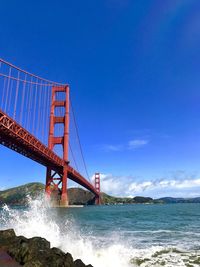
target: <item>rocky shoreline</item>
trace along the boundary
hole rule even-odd
[[[7,230],[0,230],[0,266],[5,267],[9,266],[12,267],[24,266],[25,267],[94,267],[91,265],[85,265],[80,259],[74,260],[70,253],[65,253],[61,250],[54,247],[50,249],[50,243],[45,239],[40,237],[26,238],[23,236],[17,236],[12,228]]]

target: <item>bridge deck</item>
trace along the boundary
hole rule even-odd
[[[62,159],[51,150],[43,144],[36,138],[25,129],[19,125],[16,121],[11,118],[2,111],[0,109],[0,144],[1,144],[23,155],[24,156],[29,158],[45,166],[51,166],[52,169],[59,173],[63,173],[63,167],[65,163]],[[86,180],[83,176],[70,166],[68,166],[68,178],[76,182],[81,185],[95,194],[95,196],[99,196],[99,194],[91,183]]]

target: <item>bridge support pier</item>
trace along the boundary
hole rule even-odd
[[[67,207],[68,205],[67,185],[67,163],[66,165],[63,169],[63,173],[58,173],[54,171],[49,167],[47,167],[46,178],[46,184],[45,191],[47,200],[50,201],[51,206],[56,207],[60,206],[63,207]],[[61,183],[61,188],[60,186]]]
[[[69,203],[68,202],[67,187],[67,165],[65,165],[63,169],[62,184],[61,195],[60,206],[64,207],[68,206]]]
[[[52,205],[66,207],[64,206],[68,206],[67,186],[68,168],[69,163],[68,158],[69,134],[69,86],[53,86],[52,89],[51,112],[50,113],[50,124],[48,144],[49,149],[53,150],[55,145],[62,145],[63,149],[63,166],[60,170],[56,170],[50,167],[47,167],[46,184],[46,193],[47,197],[52,201]],[[62,136],[57,136],[57,132],[55,130],[55,124],[62,124],[64,129]],[[63,99],[63,95],[65,95],[64,99],[60,100],[61,96]],[[63,115],[57,115],[61,113]]]
[[[99,197],[95,197],[95,205],[101,205],[100,195]]]

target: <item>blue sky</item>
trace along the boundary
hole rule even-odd
[[[71,93],[76,113],[83,148],[90,175],[99,170],[103,175],[102,187],[106,192],[116,195],[148,195],[156,197],[165,195],[182,196],[193,196],[200,195],[200,95],[199,91],[200,85],[199,67],[200,63],[200,2],[196,0],[135,0],[37,1],[27,1],[1,0],[0,31],[0,45],[1,57],[29,71],[51,80],[70,83]],[[0,147],[0,162],[1,166],[0,183],[1,188],[10,187],[32,181],[45,181],[45,168],[4,148]]]

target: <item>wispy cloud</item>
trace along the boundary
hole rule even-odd
[[[200,178],[196,178],[192,175],[189,177],[181,178],[173,177],[169,179],[165,178],[153,180],[138,180],[138,177],[130,176],[114,176],[111,174],[101,174],[101,190],[106,193],[116,196],[125,196],[127,197],[139,195],[144,196],[150,196],[156,198],[166,196],[179,196],[185,197],[200,196]]]
[[[140,192],[151,189],[168,188],[180,189],[191,188],[195,187],[200,186],[200,179],[194,179],[178,180],[170,179],[172,180],[161,179],[163,180],[147,181],[140,183],[136,183],[134,182],[129,185],[129,190],[133,192],[135,192],[140,191]]]
[[[148,144],[149,142],[148,140],[144,139],[137,139],[129,141],[128,146],[129,149],[132,150],[139,148]]]
[[[114,145],[104,144],[106,145],[102,145],[101,148],[105,151],[109,152],[110,151],[116,152],[117,151],[122,151],[124,149],[123,145]]]
[[[135,150],[144,146],[148,144],[149,142],[149,140],[145,139],[133,139],[135,140],[130,140],[128,143],[124,144],[105,144],[101,146],[101,150],[102,149],[107,152],[115,152],[127,150]]]

